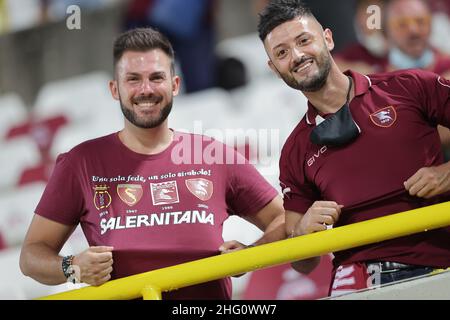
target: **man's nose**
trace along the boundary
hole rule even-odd
[[[291,51],[292,59],[294,61],[300,61],[304,55],[304,53],[300,50],[298,48],[294,47]]]
[[[410,23],[407,28],[408,33],[411,35],[419,35],[421,32],[422,31],[420,27],[417,23]]]
[[[139,93],[144,95],[149,94],[154,92],[154,90],[153,83],[148,79],[144,79],[141,84],[140,88]]]

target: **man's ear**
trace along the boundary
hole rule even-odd
[[[332,31],[328,28],[327,27],[324,31],[324,36],[325,42],[329,51],[331,52],[334,49],[335,45],[333,38],[333,36]]]
[[[118,89],[117,82],[116,80],[113,80],[109,81],[109,87],[112,97],[116,100],[120,100],[119,93]]]
[[[281,76],[279,72],[271,60],[268,60],[268,65],[272,71],[276,74],[278,78],[281,78]]]
[[[181,80],[179,76],[174,76],[172,79],[172,88],[173,96],[177,96],[179,92],[180,88]]]

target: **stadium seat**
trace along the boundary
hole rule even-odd
[[[54,137],[58,130],[66,125],[68,121],[66,117],[62,115],[43,119],[37,121],[31,118],[26,121],[11,128],[6,135],[6,139],[12,139],[23,136],[28,136],[33,139],[43,154],[43,155],[47,153],[51,146],[53,142]]]
[[[13,93],[2,95],[0,97],[0,140],[4,139],[9,130],[13,127],[17,125],[26,121],[28,114],[28,112],[24,104],[19,96]]]
[[[66,116],[71,121],[83,121],[101,118],[102,117],[108,117],[111,110],[112,99],[109,92],[108,85],[111,76],[103,72],[95,72],[71,78],[48,83],[41,88],[36,99],[33,111],[37,119],[47,118],[62,115]]]
[[[2,142],[0,146],[1,151],[0,156],[0,176],[2,177],[0,180],[0,190],[6,188],[12,187],[17,184],[22,173],[25,169],[36,165],[40,163],[41,157],[40,151],[34,141],[29,137],[20,137]]]
[[[228,92],[222,89],[217,88],[213,88],[195,93],[175,97],[172,112],[169,118],[169,127],[181,131],[205,134],[205,130],[225,128],[230,122],[229,118],[231,117],[234,111],[231,102],[230,97]]]
[[[48,295],[81,288],[87,286],[86,284],[79,284],[65,283],[60,285],[52,286],[44,285],[30,278],[23,275],[19,267],[20,251],[21,247],[13,247],[0,251],[0,300],[14,300],[33,299],[43,297]],[[80,228],[78,226],[61,251],[60,255],[76,254],[85,250],[88,246],[87,242]]]
[[[111,123],[103,125],[99,122],[91,121],[81,122],[69,125],[63,128],[56,133],[52,146],[49,153],[51,158],[55,159],[61,153],[66,152],[82,142],[115,132],[121,129],[119,122],[121,122],[123,127],[123,119],[116,119],[116,125],[112,127]]]
[[[253,82],[247,86],[231,93],[234,103],[239,105],[239,111],[249,122],[248,126],[265,129],[270,128],[279,129],[282,143],[302,118],[307,109],[307,100],[301,92],[287,87],[283,81],[273,76],[267,76]]]
[[[41,161],[38,165],[25,168],[22,172],[17,183],[18,187],[29,184],[39,182],[47,183],[50,177],[54,167],[54,160],[50,159]]]
[[[12,247],[20,245],[22,243],[31,220],[35,208],[43,192],[45,185],[44,183],[34,183],[21,187],[8,190],[0,193],[0,231],[8,247]]]
[[[5,299],[31,299],[41,297],[47,295],[78,288],[83,285],[64,284],[56,286],[49,286],[43,285],[30,278],[23,275],[19,268],[19,263],[20,249],[37,205],[45,187],[45,183],[35,183],[0,193],[0,231],[8,248],[0,251],[0,300]],[[83,251],[89,246],[80,227],[78,226],[65,244],[60,253],[61,255],[76,254]]]
[[[278,179],[279,173],[278,162],[282,147],[287,138],[306,112],[307,106],[306,98],[299,92],[288,87],[279,79],[275,77],[266,76],[242,88],[234,90],[231,95],[234,105],[238,107],[238,112],[241,118],[241,127],[246,129],[247,135],[251,132],[255,132],[257,138],[249,139],[250,149],[257,153],[257,161],[256,166],[259,171],[272,185],[278,189]]]

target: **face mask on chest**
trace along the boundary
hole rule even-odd
[[[314,128],[310,135],[310,141],[317,145],[324,145],[334,147],[338,147],[343,146],[351,142],[357,138],[360,132],[360,129],[354,121],[350,112],[348,104],[346,104],[338,111],[333,115],[324,120],[322,123]]]
[[[339,147],[344,146],[356,139],[361,131],[359,127],[354,120],[351,114],[349,106],[349,101],[350,91],[352,87],[352,81],[349,77],[350,82],[347,97],[347,101],[344,106],[339,109],[336,113],[328,117],[313,129],[310,135],[310,141],[317,145],[325,145],[331,147]]]

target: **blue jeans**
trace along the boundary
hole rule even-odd
[[[434,271],[434,268],[430,267],[423,267],[419,266],[411,269],[401,269],[394,271],[382,271],[380,275],[381,286],[382,285],[388,284],[392,282],[399,281],[428,274]]]

